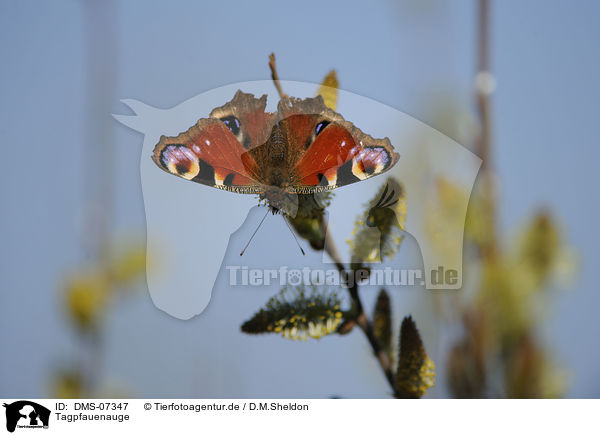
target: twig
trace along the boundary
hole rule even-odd
[[[359,294],[357,281],[352,279],[352,285],[348,289],[351,298],[353,303],[353,309],[355,313],[354,320],[366,336],[369,343],[374,354],[377,359],[395,397],[399,396],[396,386],[394,373],[390,359],[375,335],[373,326],[364,310]],[[336,266],[343,279],[348,277],[351,271],[348,271],[342,262],[334,242],[327,228],[327,224],[323,216],[320,223],[325,232],[325,250]],[[281,98],[288,97],[283,91],[280,84],[277,72],[274,52],[269,55],[269,66],[271,70],[273,82]]]
[[[89,139],[83,151],[84,164],[90,161],[95,161],[96,172],[87,173],[84,182],[85,213],[84,218],[85,237],[83,239],[84,254],[103,266],[108,263],[106,242],[112,232],[114,208],[115,180],[114,159],[115,155],[112,124],[108,118],[91,115],[100,112],[108,113],[114,94],[117,68],[116,63],[118,40],[115,23],[118,8],[114,0],[107,2],[86,2],[84,7],[85,17],[85,46],[87,75],[86,92],[87,116],[85,120]],[[85,360],[83,379],[83,394],[87,397],[93,397],[98,391],[103,374],[105,349],[100,330],[94,330],[87,333],[86,340],[88,354]]]
[[[278,75],[276,67],[275,55],[272,52],[269,56],[269,66],[271,71],[271,75],[272,79],[280,97],[281,98],[287,97],[287,94],[284,93],[281,86]]]
[[[376,357],[394,395],[394,397],[398,397],[398,392],[396,386],[394,373],[390,359],[375,335],[373,326],[364,310],[358,289],[358,284],[354,278],[348,291],[352,300],[355,313],[354,319],[357,324],[365,334],[375,356]],[[325,228],[326,239],[325,246],[325,250],[336,266],[343,278],[347,278],[350,272],[346,269],[339,256],[337,249],[325,222],[324,218],[322,218],[322,224]]]
[[[486,215],[489,220],[489,233],[485,243],[482,247],[482,253],[490,258],[494,258],[497,252],[497,238],[495,228],[495,194],[491,169],[491,121],[489,96],[491,91],[485,88],[482,83],[478,83],[476,90],[477,107],[481,129],[476,142],[476,148],[482,162],[483,204],[486,210]],[[477,64],[478,74],[481,79],[482,74],[490,75],[489,38],[489,0],[479,0],[478,7],[477,34],[478,32]]]

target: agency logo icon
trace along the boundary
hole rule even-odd
[[[48,428],[51,411],[43,406],[31,401],[22,400],[8,404],[4,404],[6,416],[6,429],[10,432],[14,432],[16,428]]]

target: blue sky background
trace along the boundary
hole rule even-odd
[[[114,230],[120,237],[144,237],[145,222],[139,175],[141,136],[112,120],[110,113],[128,113],[118,100],[129,97],[166,109],[209,89],[231,83],[268,78],[267,55],[275,51],[282,79],[318,82],[331,67],[337,69],[342,88],[399,109],[460,141],[460,132],[438,114],[445,101],[464,111],[472,110],[475,42],[475,1],[382,1],[351,5],[347,2],[161,2],[155,1],[101,2],[57,1],[0,1],[0,130],[6,162],[1,173],[3,206],[0,221],[2,244],[0,267],[0,396],[37,397],[48,395],[50,372],[77,353],[78,338],[68,329],[60,297],[61,285],[70,269],[85,262],[83,243],[84,177],[103,178],[87,148],[105,137],[113,143],[112,178],[116,187]],[[551,209],[564,229],[564,235],[579,255],[580,269],[572,291],[558,292],[543,335],[560,363],[570,372],[569,397],[600,397],[599,295],[597,277],[600,266],[598,247],[598,139],[600,59],[598,55],[600,3],[592,1],[571,2],[554,0],[547,2],[495,1],[492,10],[492,68],[499,85],[493,99],[494,165],[501,183],[500,224],[507,234],[542,205]],[[365,353],[365,343],[360,335],[302,346],[272,337],[248,340],[224,333],[212,341],[198,331],[221,324],[236,330],[249,305],[225,315],[208,311],[204,319],[181,322],[155,309],[145,292],[116,305],[107,326],[105,371],[109,380],[139,397],[224,396],[241,395],[317,397],[339,394],[350,397],[385,397],[386,387],[370,356],[352,362],[356,367],[348,368],[348,345]],[[255,298],[256,309],[270,294],[265,291]],[[444,397],[444,385],[438,385],[432,397]],[[278,382],[267,383],[269,371]],[[314,373],[315,361],[323,371]]]

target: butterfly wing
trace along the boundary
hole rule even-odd
[[[280,100],[278,113],[280,126],[285,130],[289,144],[292,164],[290,171],[290,183],[289,192],[300,193],[312,193],[324,190],[329,190],[376,176],[390,169],[399,158],[388,138],[377,139],[365,134],[337,113],[327,108],[321,96],[303,100],[288,98]]]
[[[266,142],[271,132],[276,116],[272,113],[265,112],[267,99],[267,95],[256,98],[251,94],[247,94],[238,90],[234,97],[231,101],[220,107],[214,109],[210,114],[211,118],[221,120],[230,130],[245,150],[253,148]]]
[[[155,147],[152,158],[159,167],[169,173],[202,184],[238,193],[251,194],[264,192],[260,168],[247,150],[263,143],[271,130],[275,115],[265,112],[266,95],[258,99],[251,95],[238,91],[232,100],[221,107],[214,109],[208,118],[201,119],[191,128],[175,137],[162,136]]]

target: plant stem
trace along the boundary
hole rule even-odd
[[[493,177],[491,171],[491,120],[490,99],[491,89],[486,89],[485,84],[480,82],[476,88],[476,98],[477,108],[480,124],[480,133],[476,142],[476,150],[482,160],[482,168],[481,175],[482,179],[483,201],[486,216],[489,221],[487,238],[481,249],[484,256],[490,259],[496,258],[497,250],[497,241],[495,219],[495,193]],[[479,0],[478,5],[477,32],[477,70],[480,80],[484,75],[488,79],[492,78],[490,71],[489,41],[490,37],[489,15],[489,0]]]
[[[373,326],[364,309],[359,293],[358,284],[356,280],[352,280],[352,285],[347,289],[352,300],[355,313],[354,320],[366,336],[373,352],[394,394],[394,398],[398,396],[398,392],[396,388],[395,377],[391,361],[381,344],[375,335]],[[325,228],[325,251],[334,262],[342,277],[346,278],[350,272],[347,271],[339,256],[337,249],[325,222],[324,217],[322,217],[322,224]]]
[[[269,55],[269,66],[271,70],[271,75],[272,79],[280,97],[281,98],[287,97],[287,94],[284,93],[281,86],[276,67],[275,58],[274,52]]]
[[[398,393],[395,382],[395,376],[390,359],[375,335],[372,323],[363,309],[363,305],[359,295],[357,280],[352,280],[352,286],[347,289],[352,300],[354,312],[355,312],[354,320],[366,336],[373,352],[392,390],[394,397],[398,397]],[[342,278],[347,278],[350,272],[346,268],[342,262],[334,242],[327,228],[327,224],[324,217],[321,217],[321,225],[325,231],[325,250],[336,266]],[[283,91],[280,84],[276,66],[274,52],[269,55],[269,65],[271,72],[271,76],[280,98],[288,97]]]

